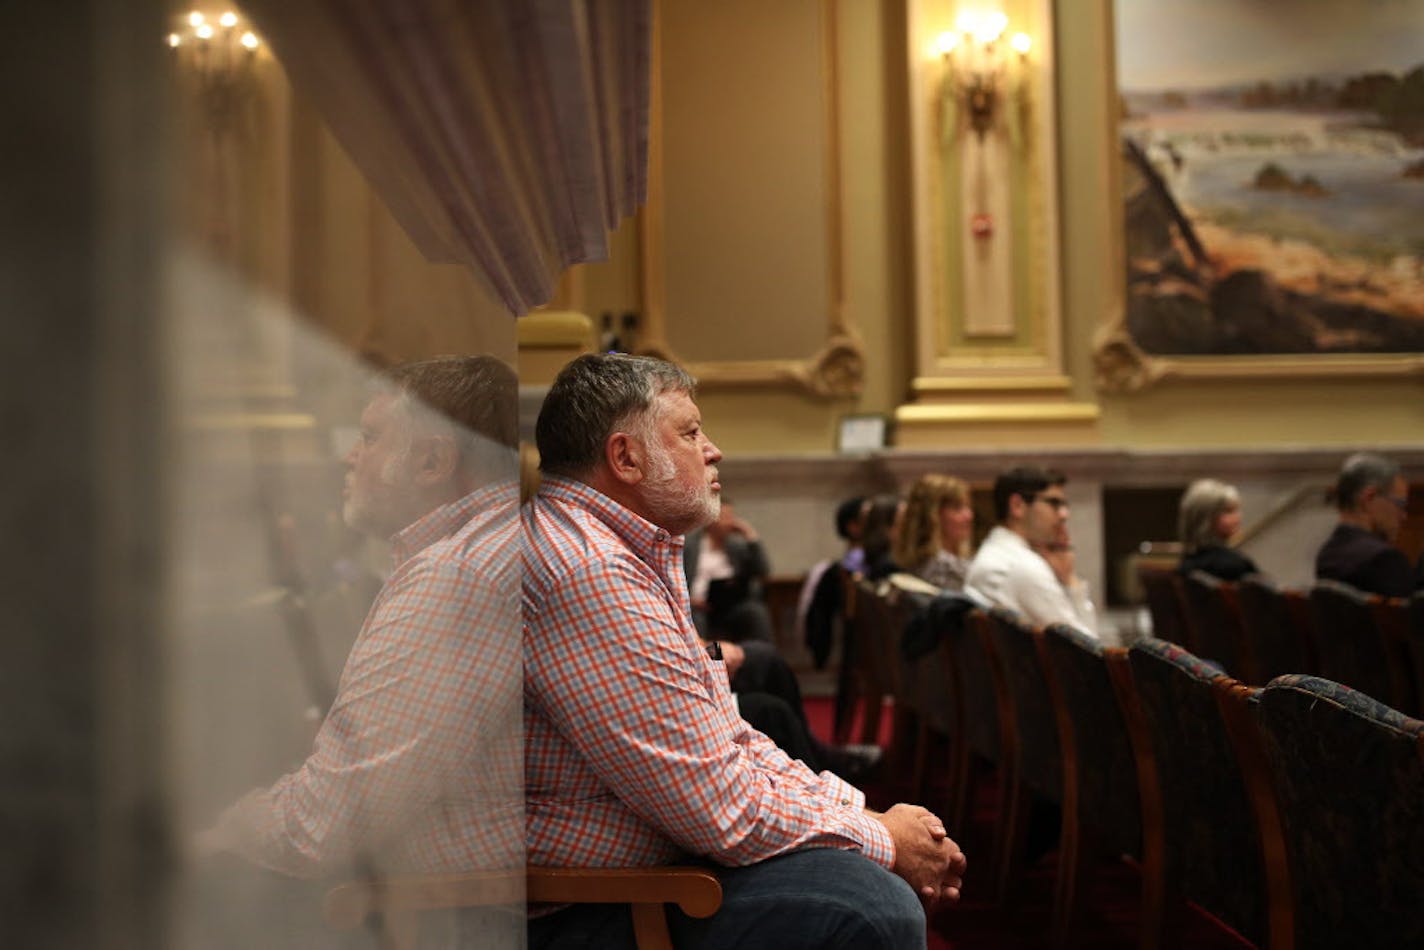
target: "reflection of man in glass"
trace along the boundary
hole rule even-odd
[[[385,375],[361,417],[360,437],[348,455],[343,514],[350,526],[392,542],[392,572],[377,596],[348,657],[335,699],[306,762],[268,788],[254,790],[230,807],[200,839],[204,850],[232,852],[260,866],[303,878],[361,871],[447,872],[522,866],[522,837],[516,504],[517,382],[508,366],[491,357],[445,357],[398,367]]]

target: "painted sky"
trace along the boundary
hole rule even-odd
[[[1400,73],[1424,62],[1424,0],[1115,0],[1119,87],[1128,91],[1205,88],[1262,80],[1293,79],[1312,74],[1330,76],[1383,68]],[[1133,38],[1151,38],[1134,44]]]

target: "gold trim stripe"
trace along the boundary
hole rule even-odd
[[[896,423],[915,424],[958,423],[1079,422],[1097,421],[1101,414],[1097,405],[1084,403],[1022,404],[1001,404],[978,403],[963,405],[908,405],[897,408],[895,415]]]
[[[961,376],[952,378],[938,377],[916,377],[912,382],[912,389],[915,394],[980,392],[991,391],[997,392],[1030,391],[1066,391],[1071,388],[1071,380],[1067,375],[996,376],[990,377]]]

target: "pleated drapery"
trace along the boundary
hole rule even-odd
[[[514,315],[549,301],[566,266],[607,257],[610,231],[646,197],[650,71],[651,0],[301,0],[248,0],[244,5],[282,63],[295,90],[311,102],[418,247],[432,262],[464,264],[485,281]]]

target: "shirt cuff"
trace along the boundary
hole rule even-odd
[[[863,810],[865,806],[865,796],[863,792],[843,780],[829,771],[822,771],[819,776],[824,784],[823,794],[837,806],[854,808],[858,811]]]
[[[859,809],[846,813],[846,820],[850,827],[849,837],[860,842],[863,855],[888,870],[893,870],[896,856],[894,843],[888,830],[881,821]]]

